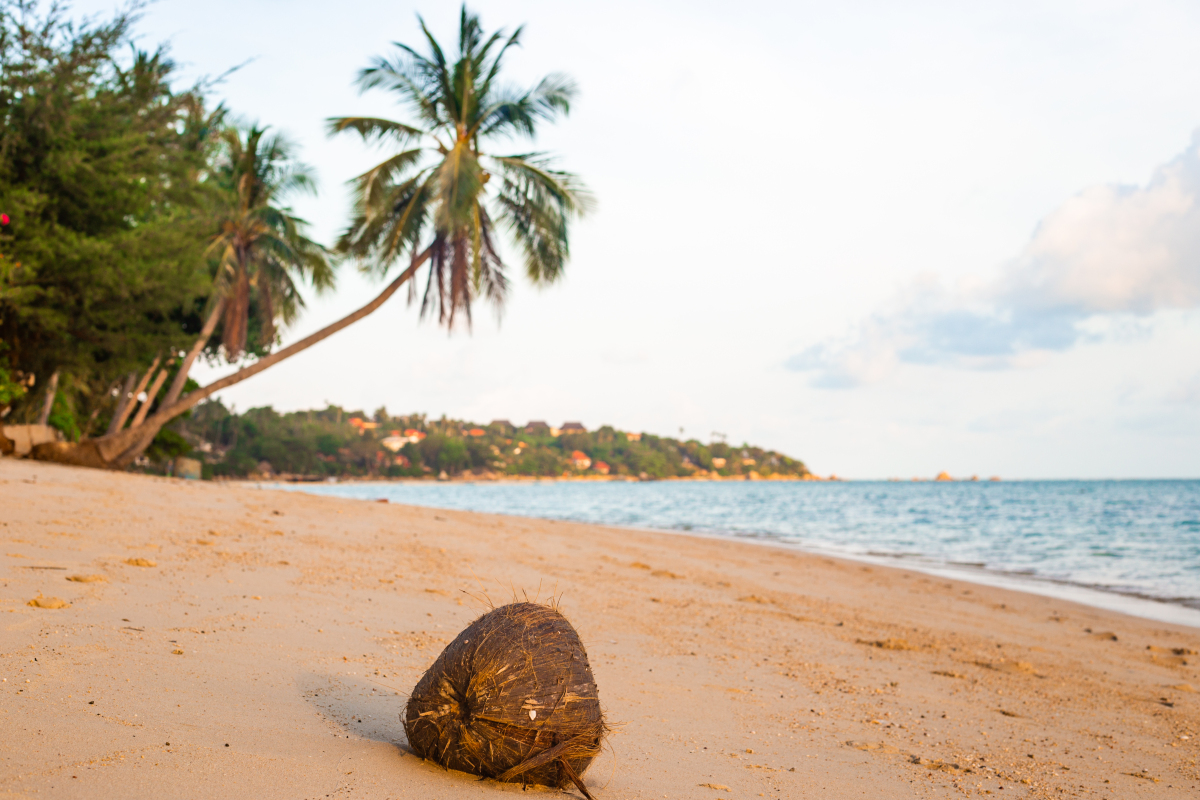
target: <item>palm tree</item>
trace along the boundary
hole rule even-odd
[[[214,229],[207,252],[215,264],[214,289],[208,305],[206,322],[159,405],[163,407],[173,404],[184,388],[189,371],[220,323],[225,359],[236,363],[246,350],[252,321],[258,325],[260,346],[268,347],[276,342],[277,323],[291,324],[305,305],[294,278],[306,279],[320,292],[333,287],[334,275],[328,251],[303,235],[307,224],[279,204],[291,193],[316,190],[310,169],[294,159],[290,142],[279,136],[268,137],[264,128],[252,126],[242,131],[231,125],[217,132],[218,152],[211,175],[215,199]],[[160,370],[130,427],[137,428],[144,420],[171,365],[170,361]],[[109,433],[121,431],[134,406],[125,402],[114,416]],[[137,395],[158,367],[158,358],[143,376],[137,390],[121,397]],[[145,440],[132,456],[138,456],[151,441]]]
[[[209,254],[217,258],[217,295],[224,300],[222,342],[227,360],[238,361],[247,346],[247,336],[250,326],[252,293],[256,294],[261,344],[270,346],[276,338],[276,321],[290,324],[304,304],[292,276],[308,280],[320,292],[333,286],[333,271],[326,249],[304,235],[306,224],[278,203],[297,191],[316,192],[310,169],[294,160],[289,143],[279,136],[267,137],[265,129],[254,126],[243,132],[229,127],[222,136],[224,148],[217,164],[215,178],[223,190],[224,201],[216,232],[210,243]]]
[[[396,60],[377,59],[359,75],[361,89],[392,88],[417,113],[414,125],[374,118],[352,117],[330,120],[331,131],[356,131],[367,141],[390,141],[401,146],[400,151],[357,179],[353,219],[337,245],[338,252],[357,259],[364,270],[384,277],[407,256],[407,266],[369,303],[326,327],[182,397],[165,401],[143,424],[80,443],[51,448],[39,457],[83,465],[123,469],[143,450],[162,426],[208,397],[310,347],[377,310],[429,262],[422,314],[437,310],[439,322],[453,328],[459,313],[470,323],[471,302],[481,293],[499,306],[509,284],[498,248],[494,219],[504,222],[522,255],[527,276],[535,284],[548,284],[561,278],[569,255],[568,224],[588,209],[591,198],[573,175],[555,170],[545,153],[490,155],[480,148],[499,138],[534,138],[538,124],[567,114],[575,86],[563,76],[551,75],[524,92],[502,88],[498,82],[504,53],[519,43],[520,27],[506,39],[502,31],[485,38],[479,20],[462,8],[457,59],[451,64],[421,19],[429,56],[399,43]],[[249,280],[259,276],[259,287],[276,266],[318,280],[315,262],[272,258],[300,249],[278,247],[264,234],[262,257],[241,259],[237,236],[228,238],[230,297],[238,304],[241,263]],[[284,184],[263,179],[271,197],[281,194]],[[269,284],[270,303],[288,294]],[[242,152],[261,152],[263,145],[242,145]],[[258,171],[243,172],[248,186]],[[245,342],[240,331],[229,343]]]
[[[516,90],[498,83],[506,51],[519,44],[522,27],[506,37],[501,30],[486,37],[478,18],[463,6],[460,15],[458,53],[452,62],[421,19],[428,55],[398,42],[395,58],[376,57],[358,76],[362,90],[381,88],[394,92],[413,111],[415,125],[372,117],[347,117],[330,120],[330,132],[355,131],[367,142],[391,142],[399,151],[356,179],[353,219],[337,244],[338,251],[357,258],[366,271],[388,272],[407,252],[411,268],[427,260],[429,265],[421,306],[421,316],[436,311],[439,322],[452,328],[461,313],[470,325],[472,300],[480,294],[500,307],[509,284],[497,245],[496,222],[503,222],[522,254],[526,276],[536,285],[558,280],[568,259],[568,221],[586,210],[591,199],[574,175],[553,169],[550,160],[540,153],[493,154],[488,146],[495,140],[534,138],[538,123],[567,114],[576,91],[573,82],[561,75],[550,75],[530,89]],[[410,283],[410,303],[417,291]]]
[[[334,274],[328,251],[305,236],[306,223],[278,204],[296,192],[316,192],[311,170],[294,159],[291,144],[281,136],[266,136],[266,129],[253,126],[241,131],[231,125],[219,133],[219,151],[213,175],[217,198],[215,230],[207,252],[216,261],[215,290],[208,309],[209,315],[197,340],[185,359],[161,405],[170,405],[179,397],[196,357],[206,347],[219,321],[226,360],[236,362],[246,350],[253,315],[260,333],[258,345],[268,347],[276,341],[277,324],[290,325],[305,305],[294,278],[306,279],[320,292],[333,288]]]

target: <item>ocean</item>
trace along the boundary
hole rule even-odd
[[[1200,480],[1114,480],[1102,481],[920,482],[802,482],[358,482],[311,484],[262,484],[270,488],[432,507],[557,519],[733,538],[787,546],[1060,597],[1154,619],[1200,627]]]

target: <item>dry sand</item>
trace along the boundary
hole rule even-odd
[[[585,781],[599,798],[902,798],[994,794],[1004,797],[1200,798],[1197,758],[1200,732],[1200,631],[1116,614],[1058,600],[739,542],[418,508],[91,471],[6,459],[0,463],[0,798],[476,798],[514,796],[522,789],[441,769],[408,753],[400,720],[406,693],[447,642],[491,602],[555,592],[586,643],[614,734]]]

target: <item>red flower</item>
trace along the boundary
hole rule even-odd
[[[9,215],[0,212],[0,225],[8,225],[10,221]]]

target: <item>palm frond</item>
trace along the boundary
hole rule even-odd
[[[385,139],[391,139],[402,145],[406,145],[413,140],[418,139],[426,133],[422,130],[402,123],[380,118],[363,117],[328,118],[328,131],[331,135],[348,131],[358,132],[364,142],[373,143]]]
[[[527,155],[497,157],[503,179],[497,202],[503,219],[525,256],[526,276],[535,284],[550,283],[560,278],[569,255],[569,221],[586,213],[592,205],[591,196],[574,175],[551,169],[546,159]]]
[[[470,327],[473,301],[482,297],[500,309],[511,286],[498,244],[496,221],[503,222],[522,252],[526,274],[536,283],[549,283],[562,275],[569,255],[568,224],[590,208],[590,196],[574,175],[554,169],[547,158],[536,153],[491,157],[483,148],[498,138],[534,138],[539,125],[568,114],[578,90],[573,81],[561,74],[550,74],[530,88],[518,89],[499,85],[508,49],[519,45],[524,28],[488,33],[465,5],[460,10],[457,50],[452,59],[419,16],[423,41],[419,49],[398,42],[391,57],[375,57],[359,75],[358,84],[362,90],[381,88],[396,92],[414,112],[414,125],[375,118],[347,117],[330,120],[330,132],[356,131],[366,142],[397,141],[401,150],[354,180],[353,218],[338,240],[337,251],[360,260],[360,268],[384,273],[408,254],[414,264],[419,253],[428,257],[419,313],[452,329],[460,320]],[[416,301],[418,288],[410,283],[410,301]]]

